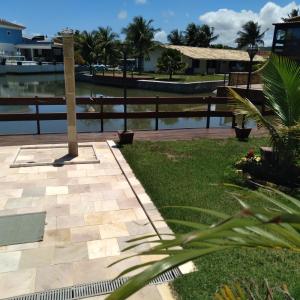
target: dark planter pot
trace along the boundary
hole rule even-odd
[[[250,128],[245,128],[235,127],[236,138],[240,140],[246,140],[248,139],[252,129]]]
[[[263,163],[264,162],[268,164],[273,164],[275,161],[275,154],[272,147],[261,147],[260,150]]]
[[[119,143],[122,145],[128,144],[132,144],[133,143],[134,133],[131,131],[119,131],[118,133],[119,139]]]

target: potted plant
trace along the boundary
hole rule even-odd
[[[242,120],[241,126],[236,126],[234,127],[236,135],[236,139],[237,138],[240,140],[244,140],[248,139],[252,129],[250,128],[245,128],[245,115],[243,115]]]
[[[121,131],[118,131],[119,143],[122,145],[128,144],[132,144],[133,143],[134,133],[133,131],[129,130],[125,130]]]

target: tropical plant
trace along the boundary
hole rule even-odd
[[[184,64],[181,60],[181,53],[175,49],[166,49],[158,59],[157,68],[158,66],[159,71],[168,73],[169,75],[169,79],[172,80],[172,77],[175,72],[182,70],[185,66],[185,62]]]
[[[252,21],[249,21],[242,26],[242,30],[237,33],[239,37],[234,41],[238,44],[238,48],[243,48],[248,46],[249,45],[258,45],[263,46],[264,44],[263,38],[267,30],[262,32],[261,30],[261,26],[259,24]]]
[[[274,161],[282,170],[287,170],[296,164],[300,154],[300,88],[300,65],[296,62],[288,58],[274,55],[272,55],[262,72],[263,84],[263,92],[266,100],[265,101],[266,108],[272,111],[276,115],[271,118],[266,118],[250,100],[242,97],[232,89],[230,89],[230,95],[234,98],[236,102],[235,106],[237,114],[245,115],[247,117],[256,120],[259,126],[263,126],[269,131],[274,153]]]
[[[116,50],[116,46],[118,35],[117,33],[113,32],[111,27],[99,27],[97,32],[96,34],[97,42],[97,46],[98,46],[103,58],[103,62],[105,66],[106,65],[108,64],[109,57],[110,57],[116,53],[112,53]]]
[[[235,249],[247,248],[250,249],[258,248],[263,249],[283,249],[297,253],[300,253],[300,204],[299,200],[272,188],[265,188],[261,190],[248,190],[244,188],[231,185],[226,186],[237,189],[232,191],[232,195],[242,207],[241,211],[233,215],[228,215],[224,213],[207,209],[203,209],[198,207],[173,207],[173,209],[185,209],[188,211],[200,214],[207,214],[221,220],[211,225],[201,223],[177,220],[167,220],[168,223],[178,224],[190,228],[192,231],[188,233],[163,236],[159,238],[155,235],[147,236],[129,241],[135,243],[123,251],[136,248],[137,246],[149,243],[153,243],[158,244],[149,250],[140,253],[137,255],[147,255],[151,256],[162,255],[165,257],[161,260],[153,261],[132,267],[122,272],[119,276],[122,276],[140,268],[149,267],[137,275],[132,277],[120,288],[109,296],[107,300],[120,300],[125,299],[143,287],[159,275],[173,268],[198,258],[218,252],[229,251]],[[253,195],[262,203],[258,208],[247,204],[239,192]],[[156,239],[149,242],[149,238],[156,238]],[[124,260],[123,258],[114,264]]]
[[[92,70],[92,65],[96,62],[99,57],[99,49],[98,45],[97,32],[95,31],[90,32],[84,31],[82,32],[81,32],[77,39],[76,44],[76,48],[85,62],[87,64],[90,66],[90,70]]]
[[[176,30],[171,31],[167,38],[168,38],[169,43],[173,45],[185,45],[185,37],[183,32],[178,30],[179,29],[174,29]]]
[[[137,57],[138,61],[138,69],[140,73],[143,71],[143,66],[144,58],[148,56],[150,51],[155,45],[154,41],[154,37],[155,33],[159,31],[160,29],[155,28],[152,26],[153,20],[147,20],[140,16],[136,16],[133,20],[127,27],[123,28],[122,33],[126,35],[126,40],[128,44],[130,44],[134,51],[134,53]]]
[[[285,22],[289,22],[290,19],[293,18],[300,16],[300,10],[295,8],[293,9],[292,10],[288,15],[288,18],[283,18],[281,19]]]
[[[209,26],[205,24],[201,26],[194,23],[190,23],[187,27],[185,33],[185,37],[186,43],[188,46],[199,47],[209,47],[211,43],[217,39],[218,37],[219,36],[214,34],[214,28]]]

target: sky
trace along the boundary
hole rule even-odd
[[[154,19],[153,25],[161,30],[155,36],[156,40],[167,42],[167,34],[174,29],[185,30],[187,23],[206,24],[215,28],[215,32],[220,35],[216,43],[222,43],[233,46],[236,34],[247,21],[252,20],[259,22],[263,30],[269,29],[265,37],[265,46],[271,45],[273,30],[272,23],[281,21],[293,8],[300,8],[300,2],[279,0],[268,1],[258,0],[228,0],[224,1],[216,0],[46,0],[15,0],[13,1],[1,1],[0,19],[1,18],[27,26],[24,35],[31,35],[42,34],[52,37],[59,31],[67,27],[74,29],[91,31],[100,26],[111,26],[117,33],[131,21],[134,16],[141,15],[147,19]]]

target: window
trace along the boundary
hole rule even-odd
[[[200,66],[200,60],[197,60],[193,59],[192,62],[192,67],[195,68],[199,68]]]
[[[284,41],[286,38],[286,30],[279,29],[276,34],[276,40],[279,41]]]

